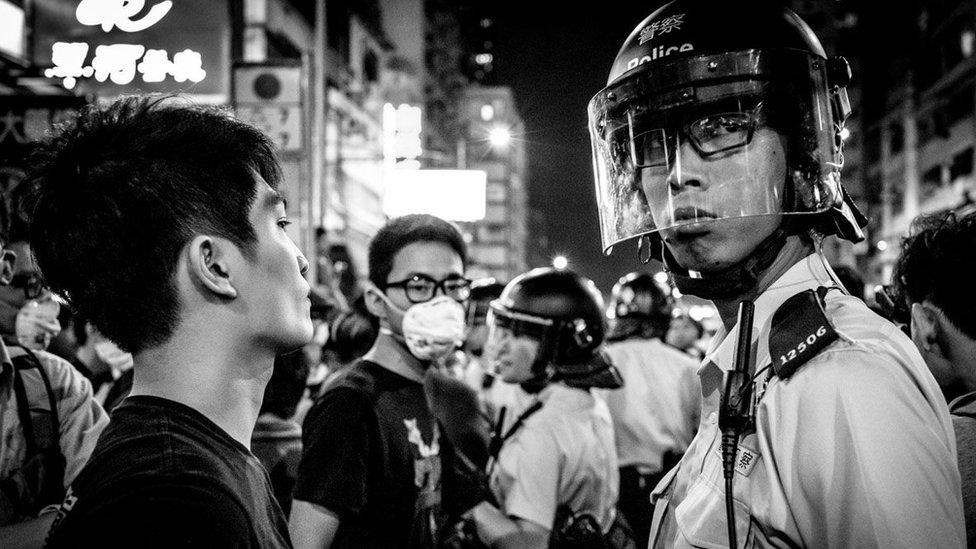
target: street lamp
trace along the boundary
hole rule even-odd
[[[497,148],[503,148],[508,146],[512,138],[510,131],[506,128],[500,126],[496,126],[491,129],[489,133],[489,142],[492,147]]]
[[[568,266],[568,258],[562,255],[556,255],[552,261],[552,265],[555,269],[560,270],[565,270]]]

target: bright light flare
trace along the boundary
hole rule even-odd
[[[569,263],[568,258],[562,255],[558,255],[553,258],[552,263],[553,267],[559,270],[563,270],[567,268]]]
[[[489,142],[492,147],[501,148],[507,147],[512,138],[511,132],[507,128],[499,127],[495,127],[490,130],[488,138]]]

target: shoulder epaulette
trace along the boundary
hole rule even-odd
[[[816,290],[807,290],[790,297],[777,309],[772,318],[769,340],[769,351],[775,373],[780,379],[787,379],[793,375],[797,369],[838,338],[837,334],[826,315],[824,298],[830,287],[821,287]]]

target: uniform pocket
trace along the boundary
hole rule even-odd
[[[699,476],[675,511],[675,520],[679,530],[691,546],[705,548],[724,548],[729,546],[724,488],[715,486],[704,477]],[[745,549],[750,532],[751,518],[748,506],[737,500],[734,501],[737,547]]]

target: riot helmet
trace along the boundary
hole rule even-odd
[[[590,100],[588,112],[603,249],[607,253],[617,244],[637,237],[652,248],[647,256],[664,257],[659,231],[686,225],[753,216],[789,216],[789,227],[810,229],[856,242],[864,238],[860,228],[867,223],[840,185],[839,173],[843,163],[841,132],[850,110],[846,89],[852,75],[843,57],[828,58],[812,30],[792,11],[762,0],[745,9],[731,2],[676,0],[655,11],[632,31],[615,59],[606,87]],[[724,159],[722,181],[707,192],[681,183],[696,176],[683,167],[692,153],[703,162]],[[763,172],[768,162],[760,148],[764,141],[779,140],[785,153],[785,173],[771,184]]]
[[[606,329],[602,296],[592,281],[567,269],[538,268],[515,278],[507,285],[499,298],[491,303],[488,314],[489,348],[496,346],[506,335],[531,337],[539,342],[538,350],[532,366],[533,379],[521,385],[528,391],[535,393],[551,381],[562,381],[571,386],[585,388],[589,387],[614,388],[622,386],[620,375],[601,351]]]
[[[612,341],[635,337],[663,337],[667,330],[673,307],[673,301],[670,288],[659,282],[651,275],[647,273],[632,272],[620,278],[613,288],[607,315],[610,320],[610,328],[608,339]]]

